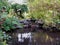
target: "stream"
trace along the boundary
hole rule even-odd
[[[12,39],[10,39],[9,44],[10,45],[60,45],[60,33],[58,32],[53,32],[55,33],[50,32],[46,32],[41,31],[37,32],[16,32],[12,34]]]

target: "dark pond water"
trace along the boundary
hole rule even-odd
[[[18,32],[20,33],[14,33],[12,34],[12,38],[9,43],[9,45],[60,45],[60,33],[58,32],[59,33],[55,32],[57,33],[47,32],[40,31],[38,32],[29,32],[25,33],[27,32],[23,33]]]

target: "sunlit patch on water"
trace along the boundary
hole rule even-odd
[[[18,36],[18,41],[20,42],[24,42],[24,39],[28,39],[27,38],[31,40],[31,36],[32,38],[31,33],[31,32],[27,33],[19,33]]]

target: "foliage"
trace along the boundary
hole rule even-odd
[[[15,10],[18,9],[16,10],[21,9],[22,11],[23,12],[27,12],[28,10],[27,5],[22,4],[24,5],[17,4],[13,4],[12,3],[11,8]]]
[[[17,24],[17,22],[13,20],[12,22],[12,18],[7,18],[2,25],[4,29],[4,30],[8,31],[8,30],[16,28],[14,26],[14,24]],[[9,22],[9,23],[8,24],[8,22]]]
[[[14,16],[9,17],[7,14],[5,17],[5,12],[2,16],[1,14],[1,19],[0,20],[2,21],[1,28],[2,28],[6,31],[8,31],[12,29],[13,29],[17,28],[13,25],[16,25],[21,26],[19,22],[18,23],[18,19]]]
[[[60,13],[60,7],[59,3],[60,5],[60,0],[32,0],[34,1],[30,0],[29,1],[29,5],[30,13],[29,11],[30,15],[30,18],[32,16],[37,19],[41,19],[45,21],[47,25],[48,24],[53,23],[60,22],[59,19],[60,21],[59,17]]]
[[[14,9],[14,11],[19,18],[21,17],[24,18],[23,14],[24,12],[28,12],[28,10],[27,5],[22,4],[24,5],[16,4],[11,4],[7,1],[9,0],[0,0],[0,12],[2,8],[2,7],[6,7],[6,12],[7,10],[8,14],[10,9]],[[21,9],[21,13],[19,15],[17,11],[18,10]]]
[[[3,14],[0,13],[1,15],[0,15],[0,41],[1,43],[0,43],[1,45],[6,45],[6,42],[5,41],[9,40],[11,38],[11,36],[9,36],[8,34],[4,33],[8,31],[11,31],[11,29],[16,29],[16,27],[15,27],[16,24],[17,26],[21,27],[21,24],[19,22],[16,16],[16,17],[14,15],[9,17],[8,14],[5,12]],[[5,29],[3,30],[3,29]],[[6,31],[4,32],[4,31]],[[4,40],[4,41],[3,40]],[[2,42],[1,41],[2,41]]]
[[[6,41],[10,39],[8,38],[11,38],[9,35],[4,32],[4,31],[12,31],[11,30],[11,29],[15,29],[16,27],[17,26],[22,27],[21,24],[20,25],[18,18],[17,20],[17,16],[16,17],[15,14],[13,13],[16,13],[16,15],[17,15],[17,12],[18,9],[21,9],[21,13],[22,11],[21,16],[24,12],[28,12],[28,10],[27,5],[22,5],[16,4],[10,5],[8,2],[8,0],[0,0],[0,45],[6,45]],[[1,13],[2,9],[1,11],[2,7],[6,7],[6,10],[7,12],[5,12]],[[14,12],[13,11],[12,12],[12,14],[11,12],[10,10],[10,12],[9,11],[10,9],[14,9]],[[10,15],[9,17],[9,14],[6,13],[9,12],[9,13],[11,13]],[[3,28],[4,30],[3,32]],[[19,16],[20,16],[20,15],[19,14]],[[4,40],[4,41],[3,42],[3,40]]]
[[[24,12],[28,12],[28,10],[27,5],[22,4],[24,5],[16,4],[12,4],[11,7],[12,10],[13,8],[18,17],[22,17],[23,19],[23,14]],[[20,11],[20,14],[17,13]]]
[[[5,41],[4,42],[0,42],[0,45],[7,45]]]
[[[0,9],[1,11],[2,7],[6,7],[6,11],[9,11],[10,7],[10,3],[9,5],[8,0],[0,0]]]
[[[6,42],[6,40],[8,40],[12,37],[8,35],[0,29],[0,45],[7,45]]]

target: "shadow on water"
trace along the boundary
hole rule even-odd
[[[11,35],[12,37],[13,38],[9,41],[9,45],[60,45],[60,33],[54,33],[50,32],[52,33],[45,32],[39,31],[41,32],[16,32]]]

